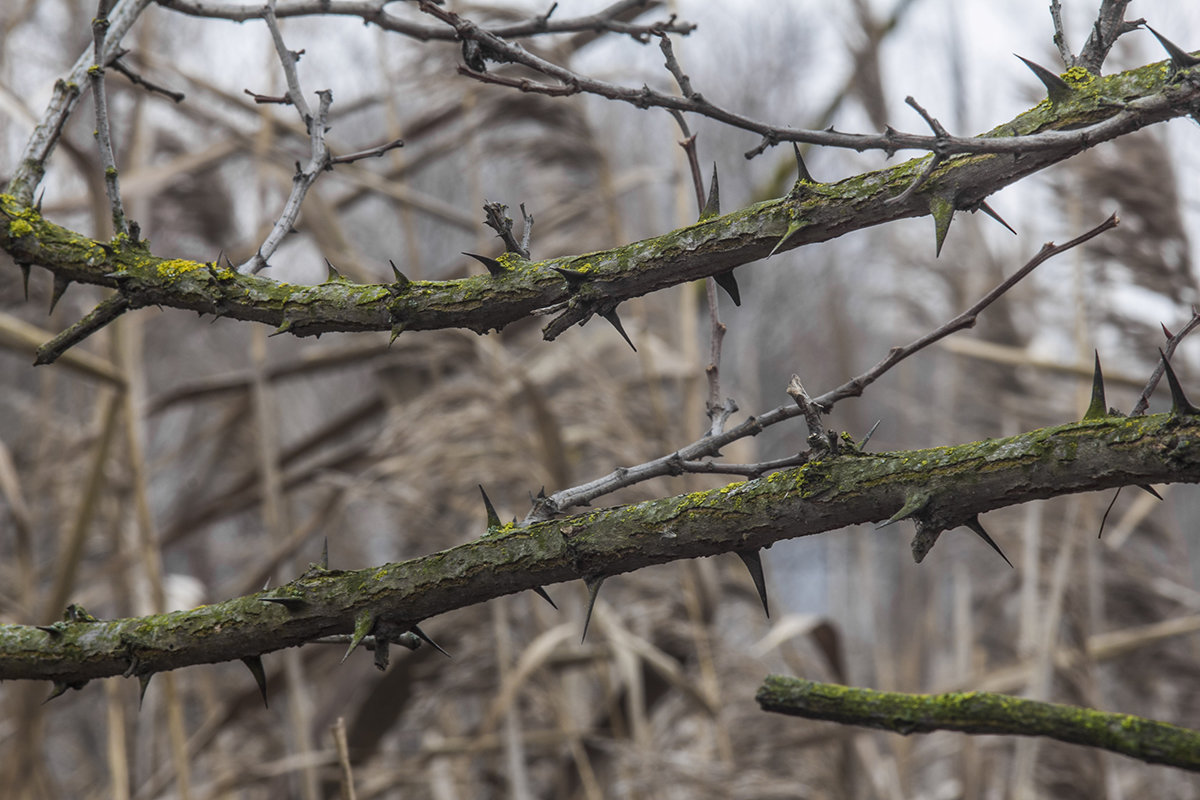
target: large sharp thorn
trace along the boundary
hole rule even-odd
[[[393,326],[391,330],[388,346],[389,348],[403,331],[405,330],[406,326],[404,323],[400,323]]]
[[[790,222],[785,233],[778,241],[767,257],[769,258],[781,249],[791,238],[799,230],[806,224],[800,220],[794,220]]]
[[[935,257],[939,256],[948,232],[955,211],[954,204],[947,198],[934,194],[930,199],[930,210],[935,222]]]
[[[497,260],[477,254],[466,252],[461,253],[470,257],[478,261],[485,266],[491,276],[496,276],[502,275],[506,270],[504,266]]]
[[[1102,538],[1103,531],[1107,520],[1118,498],[1123,487],[1119,486],[1114,494],[1103,515],[1102,516],[1098,531],[1098,539]]]
[[[1171,416],[1190,415],[1200,414],[1200,410],[1190,404],[1170,364],[1162,350],[1160,349],[1160,356],[1163,362],[1165,372],[1167,376],[1173,402]]]
[[[1146,492],[1153,496],[1157,499],[1161,501],[1163,499],[1162,495],[1155,490],[1152,485],[1146,484],[1138,484],[1137,488],[1141,489]]]
[[[881,420],[877,420],[868,431],[862,440],[856,445],[857,449],[861,451],[864,450],[867,445],[881,423]]]
[[[1014,235],[1018,233],[985,201],[981,201],[978,206],[978,209],[999,223]]]
[[[985,542],[998,554],[1002,557],[1009,566],[1013,568],[1012,564],[994,540],[990,537],[981,524],[978,515],[974,515],[963,523],[967,527],[975,533]]]
[[[347,651],[344,653],[341,663],[344,663],[349,656],[358,646],[367,635],[374,629],[376,621],[376,616],[365,608],[356,615],[355,625]]]
[[[44,199],[45,189],[44,187],[39,194],[35,202],[34,210],[40,215],[42,211],[42,204]]]
[[[328,539],[326,535],[323,540],[323,544],[320,565],[323,569],[328,570],[329,566],[329,556]]]
[[[1050,70],[1019,55],[1014,54],[1031,70],[1046,87],[1050,101],[1056,103],[1069,99],[1072,94],[1072,89],[1062,78]]]
[[[1082,421],[1105,419],[1108,415],[1102,372],[1097,350],[1095,357],[1092,391],[1090,404],[1082,418]]]
[[[915,563],[920,564],[928,553],[936,543],[942,531],[940,527],[929,525],[918,520],[914,537],[911,543],[911,550]]]
[[[139,712],[143,705],[144,697],[154,673],[146,673],[138,676],[139,684]]]
[[[19,262],[17,265],[21,272],[22,276],[24,296],[24,300],[28,302],[28,291],[29,279],[31,271],[31,266],[29,263]]]
[[[1165,325],[1165,324],[1160,322],[1160,325],[1165,337],[1169,342],[1173,338],[1173,334]]]
[[[614,307],[606,312],[601,312],[600,316],[607,320],[618,332],[636,353],[637,349],[624,329]]]
[[[60,696],[66,692],[70,687],[65,681],[54,681],[52,684],[52,691],[43,701],[43,705]]]
[[[707,201],[699,216],[699,221],[703,221],[720,215],[719,183],[716,164],[715,161]]]
[[[1144,26],[1151,32],[1168,53],[1173,67],[1177,70],[1185,69],[1200,64],[1200,59],[1190,54],[1177,45],[1170,41],[1148,25]]]
[[[806,166],[799,147],[797,143],[793,142],[793,146],[798,172],[798,182],[817,183],[810,174]]]
[[[499,529],[502,525],[501,521],[495,508],[483,487],[480,484],[479,487],[485,506],[487,521],[487,530],[490,532]]]
[[[451,658],[450,654],[439,646],[439,645],[426,635],[417,625],[414,625],[408,630],[429,645],[448,658]]]
[[[394,275],[394,284],[400,287],[407,286],[411,281],[404,274],[399,271],[394,262],[389,259],[389,263]]]
[[[930,498],[928,494],[921,492],[916,492],[907,496],[904,503],[901,508],[886,521],[876,526],[878,530],[913,516],[922,511],[929,502]]]
[[[735,306],[740,306],[740,291],[733,270],[732,270],[713,276],[716,284],[724,290],[729,296]]]
[[[241,660],[251,672],[258,687],[262,698],[264,702],[264,706],[269,708],[266,677],[264,668],[261,656],[256,656],[243,657]]]
[[[598,576],[590,578],[585,578],[585,585],[589,593],[587,609],[581,639],[581,644],[585,640],[599,592],[606,576]]]
[[[540,586],[533,587],[533,591],[547,602],[554,608],[559,609],[553,600],[544,588]]]
[[[736,555],[742,560],[750,574],[766,616],[769,618],[769,609],[765,581],[765,577],[761,557],[760,549],[736,550]]]
[[[282,596],[265,596],[259,598],[260,601],[278,604],[290,611],[294,611],[306,605],[306,601],[298,597]]]
[[[334,282],[332,281],[343,282],[346,280],[342,274],[338,271],[330,261],[326,258],[324,260],[327,266],[327,273],[326,282]]]
[[[580,290],[592,278],[589,274],[575,270],[566,268],[552,267],[553,270],[561,275],[566,281],[568,285],[568,291],[574,293]]]
[[[49,307],[48,314],[52,314],[56,306],[69,286],[71,281],[55,273]]]

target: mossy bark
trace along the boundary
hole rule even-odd
[[[1127,485],[1200,481],[1200,418],[1163,415],[1134,418],[1107,418],[1040,429],[1017,436],[949,447],[876,454],[847,454],[716,489],[579,514],[523,526],[510,523],[462,545],[413,560],[350,572],[314,567],[294,581],[273,590],[191,610],[135,619],[59,623],[53,631],[18,625],[0,625],[0,679],[46,679],[69,683],[125,673],[143,675],[188,665],[252,657],[335,633],[351,633],[365,612],[391,629],[401,629],[432,616],[506,594],[573,579],[611,575],[675,560],[770,546],[773,542],[888,518],[917,493],[928,497],[921,513],[924,523],[951,529],[976,513],[1055,495]]]

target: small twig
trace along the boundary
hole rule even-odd
[[[403,147],[404,143],[402,139],[398,138],[387,143],[365,150],[343,156],[333,157],[329,158],[329,164],[344,164],[375,157],[379,157],[391,150]]]
[[[37,349],[34,365],[38,366],[52,363],[66,351],[113,321],[131,307],[130,301],[123,295],[118,293],[110,296],[95,307],[91,312],[44,344]]]
[[[665,58],[665,66],[675,79],[683,96],[703,103],[702,97],[692,89],[689,77],[683,71],[673,51],[673,47],[669,37],[666,33],[659,33],[660,43],[660,48]]]
[[[679,462],[682,470],[689,473],[716,474],[727,474],[738,475],[750,478],[757,478],[767,473],[800,465],[807,463],[808,459],[806,454],[798,454],[770,461],[748,464],[728,464],[709,461],[687,461]]]
[[[184,93],[171,90],[147,80],[120,61],[130,51],[123,49],[110,56],[107,65],[126,77],[133,85],[140,86],[149,92],[161,94],[176,103],[182,102],[185,98]]]
[[[96,129],[95,133],[104,172],[106,194],[110,204],[113,229],[116,234],[128,234],[129,230],[121,198],[116,164],[111,138],[111,130],[104,82],[105,42],[109,26],[108,14],[110,7],[110,0],[100,0],[96,17],[92,20],[93,43],[93,64],[88,73],[93,94],[96,120]]]
[[[524,203],[520,203],[519,206],[522,216],[523,225],[522,232],[521,250],[525,252],[527,255],[531,253],[530,248],[530,243],[534,219],[532,215],[527,213]]]
[[[935,149],[933,155],[924,169],[912,183],[899,195],[889,201],[896,204],[904,202],[922,186],[939,166],[945,161],[946,155],[939,150]],[[945,142],[951,138],[948,132],[937,119],[933,116],[911,96],[906,96],[906,103],[916,110],[931,128],[938,141]]]
[[[1148,409],[1150,399],[1164,373],[1164,364],[1162,359],[1158,359],[1154,370],[1135,406],[1130,413],[1130,416],[1139,416],[1145,414]],[[1167,339],[1167,343],[1164,349],[1165,354],[1168,359],[1173,355],[1178,344],[1200,324],[1200,314],[1193,305],[1191,320],[1176,334],[1170,334],[1164,325],[1163,329]]]
[[[252,257],[237,267],[238,272],[257,273],[267,266],[270,258],[293,229],[299,214],[304,197],[321,172],[331,168],[330,155],[325,138],[329,110],[333,97],[329,90],[318,90],[318,109],[315,117],[303,96],[295,65],[303,51],[292,51],[287,48],[282,37],[274,11],[276,0],[270,0],[261,15],[269,30],[288,85],[288,97],[297,110],[309,133],[311,152],[309,161],[302,169],[297,162],[297,170],[293,177],[292,188],[282,211],[268,236]]]
[[[256,93],[249,89],[244,89],[243,92],[252,98],[256,104],[264,105],[267,104],[292,105],[292,101],[289,95],[275,96]]]
[[[1053,41],[1059,52],[1066,67],[1070,68],[1076,66],[1076,58],[1066,43],[1065,35],[1061,12],[1061,6],[1059,0],[1051,0],[1050,8],[1054,29]]]
[[[804,417],[809,433],[807,440],[813,450],[829,449],[829,439],[819,415],[828,409],[819,406],[813,401],[804,388],[798,376],[793,374],[786,389],[787,394],[791,396]]]
[[[518,241],[512,230],[513,226],[513,220],[507,216],[507,205],[500,202],[486,201],[483,207],[485,212],[484,224],[493,229],[503,241],[507,252],[515,253],[526,259],[530,257],[530,251]],[[533,219],[527,215],[522,204],[521,208],[526,220],[526,229],[530,229]]]

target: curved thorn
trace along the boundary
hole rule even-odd
[[[66,692],[69,686],[66,682],[60,681],[52,681],[52,691],[43,701],[43,705],[60,696]]]
[[[346,280],[342,275],[326,257],[324,260],[327,266],[327,272],[326,283],[334,281],[342,282]]]
[[[56,274],[53,279],[53,284],[49,307],[47,314],[52,314],[56,306],[69,286],[71,281]]]
[[[392,327],[388,345],[390,347],[402,332],[405,330],[406,326],[404,323],[400,323]]]
[[[306,601],[298,597],[282,596],[266,596],[258,598],[260,601],[278,604],[290,611],[296,610],[306,605]]]
[[[806,166],[799,147],[797,143],[793,142],[794,153],[797,165],[798,175],[797,182],[817,183],[810,174]]]
[[[715,161],[707,201],[699,216],[699,221],[703,221],[720,215],[719,183],[718,181],[717,166]]]
[[[388,260],[394,275],[394,284],[403,287],[412,282],[402,273],[398,269],[392,260]]]
[[[349,656],[358,646],[367,635],[374,629],[376,621],[376,616],[367,609],[364,609],[356,615],[355,625],[348,648],[341,660],[343,664]]]
[[[769,618],[769,609],[765,581],[765,577],[761,557],[761,551],[757,549],[735,550],[734,553],[742,560],[750,574],[760,599],[765,615]]]
[[[257,656],[242,657],[241,661],[245,664],[252,674],[259,689],[262,698],[264,702],[264,707],[269,707],[266,678],[265,672],[261,656]]]
[[[1072,94],[1072,89],[1061,77],[1050,70],[1034,62],[1019,55],[1013,54],[1025,64],[1046,87],[1050,101],[1056,103],[1068,99]]]
[[[1013,569],[1013,565],[997,544],[987,533],[981,524],[978,515],[974,515],[962,523],[981,538],[998,554],[1003,558],[1008,565]]]
[[[624,329],[620,320],[614,308],[606,312],[601,312],[600,316],[607,320],[618,332],[634,351],[638,350]]]
[[[544,587],[537,586],[532,588],[536,594],[550,604],[555,610],[559,609]]]
[[[270,337],[289,332],[293,326],[293,322],[285,319],[272,333],[268,335]]]
[[[585,639],[600,589],[607,576],[597,576],[589,578],[585,578],[584,581],[589,594],[588,603],[581,639],[581,645]]]
[[[1102,371],[1097,350],[1095,356],[1094,370],[1091,399],[1090,403],[1082,418],[1082,421],[1105,419],[1108,415]]]
[[[495,276],[501,275],[507,270],[500,262],[494,259],[477,254],[466,252],[462,252],[462,254],[471,257],[484,265],[490,275]]]
[[[1141,489],[1161,501],[1163,500],[1162,495],[1155,490],[1150,484],[1136,484],[1137,488]]]
[[[417,625],[414,625],[408,630],[429,645],[448,658],[451,658],[450,654],[442,648],[422,631]]]
[[[1014,228],[1007,223],[985,200],[979,203],[978,209],[999,223],[1014,235],[1018,235]]]
[[[922,492],[916,492],[907,496],[904,503],[900,509],[887,520],[876,526],[877,530],[883,528],[913,516],[923,510],[930,500],[930,496],[926,493]]]
[[[939,256],[948,232],[955,210],[953,203],[946,198],[939,195],[933,195],[930,199],[930,210],[935,222],[935,257]]]
[[[1172,416],[1200,414],[1200,409],[1198,409],[1189,402],[1176,376],[1174,371],[1161,348],[1160,352],[1172,397],[1172,407],[1171,412]]]
[[[713,277],[717,285],[723,289],[728,294],[734,305],[740,307],[740,291],[732,269],[726,272],[718,274]]]
[[[139,691],[139,712],[143,705],[144,697],[154,673],[147,673],[139,676],[138,678],[140,686]]]
[[[789,225],[783,236],[778,241],[774,247],[767,256],[768,259],[781,249],[795,233],[803,227],[805,223],[799,220],[793,220]]]
[[[1167,52],[1174,68],[1178,70],[1183,69],[1200,64],[1200,59],[1187,52],[1180,47],[1169,40],[1148,25],[1145,26],[1159,42]]]
[[[320,565],[323,569],[328,570],[329,566],[329,558],[328,537],[326,536],[323,540],[323,545],[322,549]]]
[[[501,528],[502,524],[497,512],[486,492],[480,483],[479,487],[485,506],[487,521],[487,529],[489,532]]]
[[[571,269],[555,267],[551,267],[552,270],[560,274],[566,281],[568,285],[568,291],[575,293],[584,285],[591,280],[591,276],[586,273]]]
[[[31,270],[31,266],[29,263],[19,262],[17,265],[20,270],[22,275],[22,279],[24,295],[24,300],[28,302],[28,287]]]

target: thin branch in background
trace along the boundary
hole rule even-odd
[[[88,70],[89,80],[93,94],[96,122],[95,134],[104,172],[106,193],[110,204],[113,229],[116,234],[128,234],[129,230],[120,194],[118,175],[111,139],[111,130],[104,82],[105,43],[110,24],[108,18],[110,0],[100,0],[96,16],[92,21],[93,45],[94,58],[92,67]]]
[[[697,93],[682,97],[657,91],[645,85],[636,89],[590,78],[542,58],[463,17],[425,0],[420,0],[420,10],[452,26],[459,39],[475,41],[492,61],[520,64],[559,82],[562,86],[550,87],[555,94],[583,92],[630,104],[641,109],[657,107],[695,113],[733,127],[759,134],[763,138],[758,146],[745,154],[749,159],[771,146],[787,141],[858,150],[879,150],[889,153],[911,149],[932,151],[943,156],[971,153],[999,153],[1018,154],[1063,148],[1069,141],[1085,141],[1095,137],[1116,119],[1145,114],[1147,110],[1133,102],[1105,121],[1066,131],[1039,132],[1025,135],[994,137],[955,137],[925,136],[890,130],[883,134],[853,134],[836,131],[832,127],[822,130],[807,130],[767,124],[715,105]],[[1122,33],[1135,28],[1139,24],[1122,22],[1117,27]],[[474,70],[463,73],[484,81],[487,73]],[[539,91],[540,84],[529,83],[521,85],[522,91]]]
[[[130,52],[126,49],[122,48],[108,58],[107,66],[112,68],[124,76],[133,84],[141,87],[153,94],[161,94],[176,103],[180,103],[186,98],[184,93],[171,90],[147,80],[123,63],[122,59]]]
[[[1051,0],[1050,8],[1054,29],[1053,41],[1057,48],[1067,69],[1076,66],[1076,58],[1066,43],[1065,32],[1061,12],[1061,5],[1059,0]]]
[[[402,139],[398,138],[384,144],[371,148],[342,156],[332,157],[328,160],[330,164],[346,164],[365,159],[379,157],[392,150],[398,148],[403,147],[404,143]]]
[[[270,32],[288,87],[287,96],[297,110],[309,134],[312,152],[308,162],[302,169],[297,162],[297,171],[293,176],[291,192],[279,217],[267,237],[252,257],[238,266],[237,271],[243,273],[257,273],[267,266],[270,258],[293,228],[308,190],[323,171],[330,168],[330,155],[325,138],[329,111],[332,101],[332,94],[328,89],[318,91],[318,108],[315,116],[304,98],[295,65],[303,51],[290,51],[283,40],[274,11],[276,0],[271,0],[262,12],[262,17]]]

